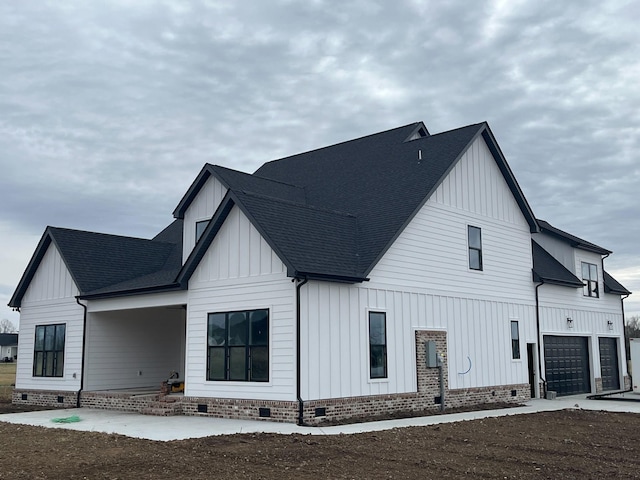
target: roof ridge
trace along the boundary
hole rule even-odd
[[[355,214],[348,212],[340,211],[307,204],[303,204],[283,199],[276,197],[270,196],[248,191],[242,190],[232,190],[236,193],[240,193],[249,196],[257,198],[262,198],[272,200],[284,204],[301,207],[307,209],[353,218],[358,218]]]
[[[414,122],[409,124],[365,135],[353,139],[337,142],[337,143],[309,150],[290,155],[263,163],[258,169],[258,170],[267,165],[277,162],[290,159],[298,156],[305,155],[351,143],[379,135],[387,134],[396,130],[404,129],[411,126],[417,126],[423,122]]]
[[[476,126],[478,127],[488,124],[486,123],[488,122],[484,121],[482,122],[473,124],[469,124],[465,126],[460,127],[433,134],[430,135],[416,140],[422,140],[431,138],[446,134],[451,133],[468,128]]]
[[[75,229],[63,227],[47,226],[45,230],[54,231],[62,231],[95,235],[107,237],[118,238],[133,240],[137,240],[159,244],[175,245],[174,243],[168,242],[159,241],[142,237],[138,237],[107,233],[90,231],[86,230]]]
[[[249,173],[234,169],[215,164],[211,164],[207,163],[207,165],[211,168],[221,169],[230,171],[235,173],[239,173],[255,179],[265,180],[270,182],[297,188],[304,190],[304,187],[290,183],[261,176],[254,173]]]

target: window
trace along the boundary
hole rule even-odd
[[[369,343],[370,365],[370,378],[387,378],[387,362],[386,327],[386,314],[379,312],[369,312]]]
[[[224,313],[209,313],[208,318],[208,347],[207,380],[218,381],[240,381],[267,382],[269,378],[269,313],[267,309],[260,310],[228,312]]]
[[[520,359],[521,357],[520,353],[519,332],[519,326],[518,321],[511,321],[511,341],[512,359]]]
[[[468,238],[469,260],[469,268],[475,270],[483,270],[482,259],[481,229],[477,227],[472,226],[468,226]]]
[[[198,242],[208,225],[210,220],[203,220],[205,221],[200,221],[196,222],[196,237],[195,239],[196,243]]]
[[[591,297],[599,297],[598,286],[597,266],[593,264],[582,262],[582,278],[584,283],[583,290],[583,295]]]
[[[65,324],[58,324],[56,325],[51,325],[35,326],[35,333],[33,374],[33,376],[44,377],[63,377],[64,359],[65,333]]]

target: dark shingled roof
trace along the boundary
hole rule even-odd
[[[604,289],[605,293],[617,294],[622,295],[631,295],[631,292],[629,291],[606,271],[604,271]]]
[[[501,154],[486,123],[477,124],[429,136],[422,122],[413,124],[266,163],[251,175],[211,165],[205,167],[173,213],[180,219],[209,175],[215,175],[229,190],[223,208],[230,210],[230,204],[237,204],[250,219],[287,266],[289,275],[331,279],[339,281],[362,281],[476,138],[482,135],[530,225],[531,231],[538,231],[535,219],[513,175]],[[195,251],[182,273],[192,272],[203,253]],[[206,249],[214,235],[205,234],[196,249]],[[424,136],[408,141],[411,136],[421,128]],[[186,273],[181,281],[189,280]]]
[[[537,219],[538,224],[540,227],[541,232],[547,233],[568,243],[574,247],[604,255],[613,253],[611,251],[568,233],[555,227],[543,220]]]
[[[539,231],[535,218],[486,123],[476,124],[431,136],[422,122],[409,125],[266,163],[252,175],[213,165],[205,165],[174,211],[176,221],[152,240],[148,240],[52,228],[48,228],[10,304],[17,307],[49,243],[55,242],[84,298],[88,298],[163,289],[187,288],[188,280],[234,205],[239,207],[287,266],[288,275],[351,282],[363,281],[378,261],[455,165],[473,141],[482,136],[528,222],[532,232]],[[181,265],[182,217],[210,176],[217,178],[228,190],[210,223],[184,265]]]
[[[583,286],[583,282],[536,242],[532,240],[533,268],[533,280],[536,282],[541,282],[577,288]]]
[[[17,345],[18,343],[18,334],[16,333],[1,333],[0,336],[0,346],[10,346]]]
[[[182,232],[182,220],[176,220],[152,240],[52,227],[47,228],[9,304],[12,307],[19,307],[23,296],[47,249],[51,244],[55,245],[60,253],[82,297],[109,292],[128,290],[146,290],[171,284],[181,268]]]

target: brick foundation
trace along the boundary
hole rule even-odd
[[[185,415],[214,417],[223,418],[261,420],[292,423],[297,422],[298,412],[298,403],[294,401],[274,401],[239,399],[202,398],[192,397],[184,397],[181,401],[182,410],[181,413]]]
[[[523,384],[449,390],[448,381],[447,332],[419,330],[415,334],[417,374],[417,392],[383,395],[304,401],[303,418],[306,425],[319,425],[355,419],[363,419],[396,415],[410,415],[434,413],[440,411],[439,369],[426,367],[425,355],[425,343],[430,340],[436,341],[436,349],[443,359],[446,409],[465,407],[484,404],[501,403],[520,404],[530,399],[530,385]],[[276,401],[195,397],[186,397],[179,395],[163,395],[159,388],[157,394],[135,394],[120,392],[81,392],[81,407],[137,412],[152,415],[184,415],[223,418],[261,420],[294,423],[298,421],[298,401]],[[20,390],[13,393],[13,402],[19,404],[33,404],[47,406],[76,407],[76,392],[52,392]],[[27,395],[26,400],[22,400],[23,393]],[[62,404],[57,400],[62,397]]]
[[[24,389],[18,390],[14,389],[12,396],[12,403],[18,405],[33,405],[60,408],[72,408],[76,407],[77,401],[77,392],[63,391],[28,390]]]
[[[595,389],[596,393],[600,393],[603,392],[603,387],[602,378],[598,377],[599,378],[595,378]]]

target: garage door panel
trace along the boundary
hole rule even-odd
[[[600,359],[602,386],[603,390],[619,390],[620,386],[618,357],[617,338],[602,337],[599,340]]]
[[[558,336],[544,336],[545,366],[547,389],[555,392],[559,395],[571,395],[591,392],[588,347],[588,337]]]

